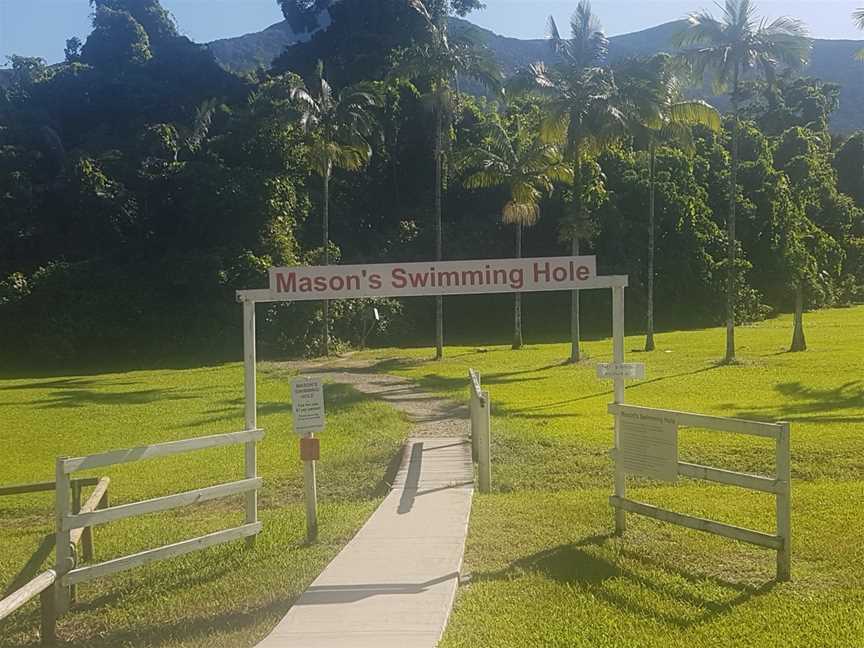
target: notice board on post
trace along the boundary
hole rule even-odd
[[[627,474],[669,482],[676,482],[678,478],[678,429],[675,419],[656,413],[622,412],[618,415],[619,425],[620,453],[621,466]]]
[[[323,385],[320,378],[301,377],[293,379],[291,383],[292,399],[292,409],[295,433],[303,437],[323,431],[325,426],[325,413],[324,408]]]

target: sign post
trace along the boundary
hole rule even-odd
[[[300,456],[304,464],[304,491],[307,525],[307,542],[314,542],[318,536],[316,461],[320,458],[320,440],[314,437],[314,433],[323,431],[325,424],[323,386],[321,378],[301,377],[292,380],[292,409],[295,433],[300,436]]]

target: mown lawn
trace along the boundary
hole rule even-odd
[[[327,386],[328,428],[322,435],[322,459],[319,464],[320,542],[306,546],[302,491],[302,466],[291,421],[288,373],[264,365],[259,373],[259,425],[268,433],[258,450],[259,472],[266,481],[259,505],[265,529],[251,549],[241,541],[155,564],[79,586],[78,605],[58,624],[62,645],[99,648],[154,646],[177,648],[250,646],[263,637],[376,507],[385,490],[384,479],[407,432],[407,425],[393,408],[366,400],[347,386]],[[71,456],[243,429],[242,365],[231,364],[193,369],[0,379],[0,485],[53,479],[55,457]],[[243,478],[242,445],[113,467],[95,473],[111,476],[111,504],[120,504]],[[95,532],[97,560],[108,559],[238,525],[243,521],[242,496],[165,513],[131,519],[98,527]],[[52,495],[0,497],[0,595],[14,584],[27,564],[29,574],[54,564],[46,536],[52,532]],[[32,604],[0,624],[0,647],[37,646],[38,607]]]
[[[442,647],[670,647],[757,646],[857,648],[864,645],[864,432],[864,307],[807,314],[808,352],[786,354],[792,329],[788,316],[738,330],[740,366],[719,366],[725,334],[719,329],[660,334],[654,354],[634,353],[644,343],[641,337],[627,337],[628,360],[647,363],[647,379],[627,386],[628,403],[726,416],[788,421],[792,424],[793,480],[793,583],[774,583],[774,552],[628,515],[628,531],[621,540],[610,536],[614,520],[607,500],[612,488],[612,465],[607,453],[612,444],[612,419],[605,410],[612,397],[611,383],[596,380],[594,362],[609,361],[612,346],[607,339],[585,344],[591,360],[576,368],[560,364],[569,352],[566,345],[531,346],[515,353],[507,348],[448,348],[444,363],[428,362],[429,350],[379,352],[380,369],[414,378],[431,391],[458,399],[467,397],[467,368],[479,369],[493,401],[494,493],[474,499],[466,559],[471,582],[462,588]],[[686,479],[673,486],[631,479],[628,493],[631,497],[686,513],[773,532],[773,497]],[[772,473],[773,441],[699,430],[681,430],[681,459],[735,470]]]

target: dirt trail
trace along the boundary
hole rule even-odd
[[[424,391],[411,381],[405,378],[372,372],[375,361],[357,359],[347,356],[329,360],[285,363],[289,367],[297,370],[305,375],[322,377],[326,381],[350,385],[361,393],[376,397],[404,413],[412,424],[411,437],[467,437],[469,432],[467,405],[438,397]]]

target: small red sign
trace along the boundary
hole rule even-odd
[[[302,461],[316,461],[320,459],[320,440],[317,438],[300,438],[300,457]]]

